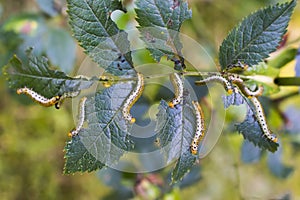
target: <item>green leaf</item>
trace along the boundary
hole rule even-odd
[[[136,1],[136,6],[137,20],[139,24],[139,30],[142,35],[142,39],[145,43],[148,49],[151,53],[153,57],[156,61],[160,61],[161,57],[165,55],[171,58],[179,56],[181,57],[182,55],[181,51],[182,47],[179,37],[179,31],[181,26],[184,21],[191,18],[191,10],[189,10],[187,2],[180,0],[176,1],[170,0],[151,0],[147,1],[140,0]]]
[[[234,105],[238,106],[246,103],[244,96],[239,92],[234,91],[231,95],[227,96],[222,96],[223,101],[225,109],[226,108],[227,108],[232,105]]]
[[[270,150],[268,151],[274,152],[276,151],[279,145],[279,144],[272,141],[271,141],[265,137],[259,124],[258,121],[255,116],[255,110],[253,106],[248,104],[248,111],[245,119],[243,122],[236,125],[238,132],[242,134],[244,138],[248,140],[259,147],[263,149]]]
[[[295,58],[297,54],[297,49],[295,48],[290,48],[283,51],[278,55],[274,58],[270,60],[268,60],[268,65],[274,68],[281,68],[285,66],[288,63],[295,59]]]
[[[49,69],[48,60],[44,57],[36,57],[31,54],[31,48],[27,52],[28,60],[23,63],[15,56],[11,59],[7,66],[4,67],[3,72],[7,79],[10,87],[14,89],[25,87],[29,88],[33,88],[34,91],[46,97],[51,97],[68,92],[80,91],[80,90],[88,88],[93,84],[93,82],[83,78],[73,78],[69,77],[64,73],[60,71],[54,70]]]
[[[70,23],[72,27],[75,38],[79,41],[80,45],[84,48],[86,53],[97,63],[104,69],[108,68],[112,62],[119,58],[120,56],[124,56],[127,63],[133,68],[132,58],[131,58],[129,42],[127,38],[127,33],[118,29],[117,25],[114,23],[110,17],[110,15],[113,11],[118,9],[121,10],[123,9],[120,1],[116,0],[107,1],[89,0],[84,0],[80,1],[76,0],[68,0],[68,11],[70,18]]]
[[[231,105],[238,105],[245,104],[247,107],[247,113],[244,121],[235,125],[237,129],[238,132],[242,134],[245,139],[251,142],[256,146],[260,147],[261,149],[265,149],[274,152],[276,151],[279,145],[275,142],[271,141],[265,137],[263,132],[255,116],[255,110],[254,105],[250,102],[248,98],[240,94],[241,93],[237,94],[235,92],[231,95],[223,97],[223,101],[226,108],[227,108]],[[244,100],[241,99],[243,98]]]
[[[264,9],[258,11],[245,18],[238,26],[231,31],[227,37],[223,42],[220,48],[219,57],[219,61],[223,70],[230,66],[236,64],[240,62],[244,63],[250,66],[255,65],[267,58],[271,52],[275,51],[281,40],[283,35],[286,31],[292,12],[296,4],[296,0],[292,0],[291,2],[283,4],[277,4]]]
[[[84,166],[85,171],[92,171],[102,167],[105,165],[108,166],[115,164],[125,152],[133,149],[133,143],[130,139],[128,130],[129,126],[123,117],[121,110],[123,103],[132,90],[133,83],[131,82],[126,83],[118,83],[102,91],[97,91],[94,97],[88,97],[86,104],[85,121],[87,122],[87,126],[80,130],[77,136],[71,140],[78,143],[78,139],[81,144],[77,146],[73,144],[72,148],[66,148],[66,157],[71,154],[72,155],[78,151],[78,155],[71,157],[66,163],[65,171],[73,173],[78,169],[80,172],[82,167],[72,166],[72,163],[79,164],[84,162],[89,163]],[[69,152],[70,149],[73,152]]]
[[[183,104],[185,106],[179,105],[175,108],[170,108],[163,99],[159,107],[159,112],[157,116],[157,125],[156,129],[157,137],[160,146],[163,147],[162,150],[165,155],[167,159],[167,163],[171,162],[174,159],[179,158],[176,163],[176,165],[172,173],[172,182],[174,183],[182,179],[190,170],[195,163],[197,158],[191,154],[190,149],[190,145],[196,129],[196,124],[195,122],[196,118],[192,108],[190,99],[187,96],[188,100]]]
[[[69,141],[67,143],[64,150],[66,152],[65,155],[65,159],[66,159],[64,168],[64,172],[65,174],[69,174],[77,172],[83,172],[87,171],[90,172],[99,169],[103,168],[105,165],[99,161],[90,153],[89,153],[78,135],[76,135]],[[80,132],[82,133],[85,131],[83,130]]]
[[[250,89],[252,85],[253,86],[262,85],[264,88],[263,95],[268,95],[276,93],[279,91],[279,87],[274,83],[274,78],[279,76],[280,70],[272,67],[264,62],[262,62],[257,65],[253,66],[245,71],[244,74],[251,77],[248,81],[245,81],[245,83]]]
[[[119,160],[122,155],[133,148],[133,142],[130,140],[128,131],[129,127],[128,123],[123,117],[121,110],[123,103],[132,90],[132,83],[128,83],[119,83],[112,86],[102,91],[98,91],[95,95],[95,97],[89,98],[86,103],[86,118],[88,123],[88,127],[86,128],[84,133],[79,132],[80,138],[82,142],[89,152],[98,160],[108,166],[115,164]]]

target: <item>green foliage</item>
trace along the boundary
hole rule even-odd
[[[123,56],[128,64],[133,68],[132,58],[131,58],[129,42],[127,38],[127,33],[119,29],[115,23],[111,20],[110,15],[114,10],[123,10],[121,3],[117,0],[109,1],[97,1],[99,0],[86,1],[68,0],[68,11],[70,18],[70,22],[75,38],[79,41],[80,45],[84,48],[86,53],[97,63],[105,70],[110,64],[121,56]]]
[[[104,1],[91,0],[87,1],[67,0],[71,26],[75,37],[88,55],[109,74],[125,78],[106,89],[97,91],[94,96],[88,96],[84,117],[85,125],[65,146],[65,156],[66,160],[64,170],[66,174],[96,170],[115,163],[128,151],[133,150],[133,142],[130,137],[130,126],[122,114],[122,107],[133,89],[136,71],[132,60],[128,35],[125,31],[119,29],[110,17],[112,12],[116,10],[125,11],[120,0]],[[220,47],[219,60],[223,70],[238,63],[247,64],[253,71],[249,70],[248,73],[256,75],[262,69],[264,76],[278,75],[278,71],[256,66],[272,52],[276,49],[287,26],[296,1],[294,0],[289,3],[272,6],[248,16],[239,26],[233,29]],[[175,63],[175,70],[179,60],[183,67],[182,46],[179,35],[179,31],[184,21],[191,18],[191,11],[185,1],[159,0],[142,1],[138,0],[135,9],[141,37],[154,59],[159,62],[164,55]],[[157,118],[156,135],[168,163],[177,158],[171,177],[173,183],[180,181],[191,169],[198,158],[190,153],[190,145],[196,131],[196,117],[191,104],[191,99],[186,89],[183,103],[171,109],[165,100],[161,101]],[[73,78],[60,71],[50,69],[46,58],[32,55],[32,50],[28,50],[27,61],[21,61],[18,57],[14,56],[3,70],[11,87],[15,89],[26,86],[47,97],[62,94],[66,92],[80,91],[90,87],[99,78]],[[249,141],[261,148],[273,152],[277,150],[278,144],[266,139],[255,116],[255,109],[244,95],[235,93],[224,98],[225,106],[246,104],[248,112],[244,121],[236,125],[238,131]],[[72,43],[66,32],[56,29],[45,29],[50,31],[46,42],[52,50],[63,41],[67,48],[61,48],[57,51],[45,50],[48,56],[55,65],[70,66],[74,58],[61,63],[63,59],[62,52],[74,50]],[[45,11],[52,16],[53,11]],[[253,85],[260,81],[254,80]]]
[[[94,97],[88,99],[86,103],[86,120],[88,124],[87,128],[81,129],[78,137],[72,138],[72,142],[67,144],[66,149],[65,147],[67,161],[65,167],[65,173],[73,173],[77,170],[84,171],[92,171],[98,169],[97,167],[102,168],[104,164],[100,165],[99,161],[108,165],[115,164],[123,154],[133,148],[133,144],[129,137],[128,125],[122,115],[121,110],[121,106],[131,91],[132,87],[132,83],[118,83],[102,91],[97,92]],[[72,167],[72,163],[76,165]],[[72,152],[79,152],[77,154]],[[71,157],[70,155],[76,155]],[[81,163],[87,163],[84,165]],[[77,148],[78,143],[80,144]]]
[[[8,64],[3,70],[4,75],[6,76],[10,87],[14,89],[23,88],[21,87],[33,88],[37,92],[47,97],[50,97],[67,92],[79,91],[86,88],[90,87],[93,82],[86,79],[68,77],[65,73],[57,70],[53,70],[49,69],[48,60],[44,57],[36,57],[31,54],[31,48],[27,52],[28,60],[23,63],[15,56],[12,58]]]
[[[224,104],[226,108],[230,106],[231,105],[238,105],[245,104],[247,107],[247,113],[245,119],[242,123],[236,124],[236,127],[239,133],[243,135],[245,139],[251,142],[259,147],[263,149],[266,149],[272,152],[276,151],[278,147],[278,144],[272,141],[271,141],[265,137],[261,127],[260,126],[258,122],[258,119],[255,117],[256,111],[254,106],[245,96],[238,92],[238,93],[234,92],[232,95],[223,97]]]
[[[273,59],[268,61],[268,65],[274,68],[281,68],[285,66],[288,63],[295,59],[295,57],[297,54],[297,49],[295,48],[289,48],[284,50],[281,53]]]
[[[160,61],[161,57],[166,55],[169,58],[177,57],[182,55],[181,51],[182,47],[179,36],[179,31],[181,26],[184,21],[191,18],[191,10],[189,10],[187,3],[182,0],[177,1],[169,0],[154,0],[148,1],[138,0],[136,3],[137,22],[139,23],[139,29],[142,35],[142,39],[150,52],[154,59],[158,62]]]
[[[238,26],[231,31],[227,37],[223,42],[220,48],[219,59],[222,69],[226,69],[226,68],[241,62],[250,66],[250,67],[257,64],[267,58],[271,52],[275,51],[281,40],[283,35],[286,31],[290,17],[294,8],[296,4],[296,0],[292,0],[291,2],[283,4],[278,4],[258,11],[245,18]]]
[[[82,142],[79,135],[76,136],[72,137],[73,138],[69,141],[68,141],[65,147],[65,157],[66,161],[65,162],[64,173],[69,174],[77,172],[86,172],[86,171],[90,172],[99,169],[103,168],[105,165],[99,161],[90,153]],[[84,133],[84,130],[82,130],[82,133]]]
[[[159,112],[157,115],[157,121],[158,121],[156,129],[157,137],[160,146],[163,147],[163,152],[165,155],[168,163],[177,158],[179,158],[176,163],[176,165],[172,173],[172,182],[176,182],[182,179],[195,163],[197,159],[191,154],[190,149],[191,142],[196,130],[196,119],[195,115],[191,106],[191,100],[187,95],[186,100],[184,105],[179,105],[174,108],[170,108],[164,100],[162,100],[159,108]]]

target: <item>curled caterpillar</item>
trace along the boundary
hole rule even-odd
[[[67,92],[61,95],[59,100],[58,101],[55,105],[56,110],[57,109],[60,109],[60,107],[63,102],[66,98],[73,98],[79,95],[80,93],[80,91],[76,91],[72,92]]]
[[[177,105],[180,104],[183,98],[183,82],[179,74],[175,73],[174,73],[170,75],[170,78],[175,91],[175,95],[174,99],[170,102],[168,103],[169,107],[173,108]]]
[[[254,104],[255,108],[255,115],[262,130],[265,136],[270,140],[276,143],[278,140],[278,138],[274,135],[272,133],[269,129],[267,125],[265,115],[260,102],[259,101],[256,97],[254,97],[249,100]]]
[[[237,85],[244,95],[248,97],[248,98],[260,96],[264,93],[263,92],[264,88],[261,86],[258,87],[255,91],[251,91],[245,84],[243,80],[244,79],[242,79],[236,74],[231,74],[228,78],[231,82]]]
[[[126,100],[122,110],[123,117],[128,121],[131,123],[135,123],[136,119],[130,114],[130,110],[131,108],[137,100],[138,100],[142,93],[144,88],[144,78],[142,74],[141,73],[137,73],[137,82],[136,86],[129,96]]]
[[[85,115],[85,105],[87,98],[88,97],[82,97],[80,100],[79,105],[78,120],[76,128],[71,130],[68,134],[69,137],[72,137],[78,134],[82,127],[84,123]]]
[[[193,107],[195,111],[196,117],[196,132],[192,141],[191,146],[190,144],[190,149],[192,154],[195,155],[198,153],[198,147],[201,140],[204,136],[205,130],[205,125],[203,112],[198,102],[196,101],[192,101]]]
[[[233,87],[230,81],[227,80],[227,79],[220,75],[214,75],[210,76],[206,78],[199,81],[195,81],[195,84],[198,85],[203,85],[209,82],[217,82],[223,84],[224,87],[228,94],[232,94],[233,92]]]
[[[24,87],[25,88],[21,88],[17,89],[17,94],[25,94],[32,98],[33,100],[41,105],[46,106],[44,107],[49,107],[54,105],[60,100],[60,96],[55,96],[49,99],[37,93],[31,89]]]

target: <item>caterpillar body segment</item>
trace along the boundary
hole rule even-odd
[[[137,81],[136,86],[129,96],[125,101],[125,102],[123,106],[122,112],[123,116],[128,122],[132,124],[135,123],[136,119],[130,114],[130,111],[135,102],[138,100],[142,93],[144,89],[144,78],[142,74],[141,73],[137,73]]]
[[[205,132],[205,128],[204,115],[202,110],[198,102],[196,101],[192,101],[192,104],[195,112],[196,120],[196,131],[194,137],[190,146],[190,150],[193,155],[197,155],[200,141],[201,141],[204,136]]]
[[[177,105],[181,103],[183,99],[183,95],[184,85],[182,79],[179,74],[175,73],[174,73],[170,75],[170,79],[173,86],[174,87],[175,97],[168,103],[169,107],[173,108]]]

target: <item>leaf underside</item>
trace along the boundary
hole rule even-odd
[[[159,112],[157,116],[157,126],[156,128],[157,138],[164,154],[165,154],[168,164],[173,160],[178,158],[175,167],[172,172],[172,182],[174,183],[182,179],[190,170],[195,163],[198,157],[192,155],[190,151],[190,145],[195,133],[196,126],[195,120],[195,116],[191,107],[191,100],[187,101],[184,105],[178,105],[174,108],[170,108],[163,99],[159,107]]]
[[[281,4],[277,4],[264,9],[258,11],[252,14],[247,17],[235,28],[231,31],[220,47],[219,57],[219,61],[222,69],[225,69],[240,62],[249,65],[250,67],[257,64],[267,58],[271,52],[275,51],[281,40],[286,31],[292,12],[296,4],[296,0],[291,0],[293,1],[287,3]]]
[[[232,95],[227,96],[223,97],[223,100],[225,108],[227,108],[231,105],[238,105],[245,104],[247,107],[247,113],[244,121],[235,125],[237,129],[238,132],[242,134],[244,138],[252,143],[262,149],[265,149],[271,152],[275,152],[277,149],[279,145],[276,143],[270,140],[265,137],[259,124],[255,116],[255,110],[253,106],[246,97],[240,94],[233,93]]]

